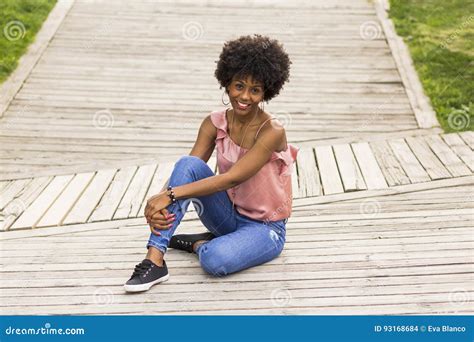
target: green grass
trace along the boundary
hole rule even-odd
[[[8,76],[17,66],[19,58],[25,53],[29,44],[34,41],[36,34],[44,21],[55,4],[57,0],[0,0],[0,83],[6,80]]]
[[[444,130],[448,132],[468,130],[474,130],[474,1],[470,0],[390,0],[390,16],[394,23],[398,34],[403,37],[409,48],[417,71],[423,85],[425,92],[429,97],[437,114],[437,118]]]

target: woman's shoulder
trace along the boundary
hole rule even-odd
[[[275,117],[269,113],[265,113],[265,115],[261,122],[261,124],[257,132],[255,137],[256,139],[261,138],[265,136],[278,140],[279,144],[276,152],[279,152],[285,150],[287,145],[285,126]]]

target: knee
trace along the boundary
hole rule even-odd
[[[227,275],[233,272],[232,260],[228,252],[218,245],[212,246],[207,243],[202,246],[200,252],[199,259],[202,267],[204,271],[211,275],[219,277]]]
[[[198,157],[192,156],[183,156],[176,162],[175,167],[176,169],[176,167],[182,170],[196,171],[208,165],[204,161]]]
[[[194,156],[186,155],[186,156],[179,157],[181,158],[177,161],[177,164],[182,165],[201,165],[206,164],[201,158]]]

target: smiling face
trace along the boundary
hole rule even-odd
[[[253,79],[251,75],[244,78],[234,77],[231,83],[228,87],[229,98],[234,111],[238,115],[245,116],[254,113],[258,110],[258,105],[263,99],[264,93],[263,84]]]

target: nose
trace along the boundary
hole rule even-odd
[[[248,100],[249,98],[249,91],[248,89],[244,89],[244,90],[240,97],[243,100]]]

